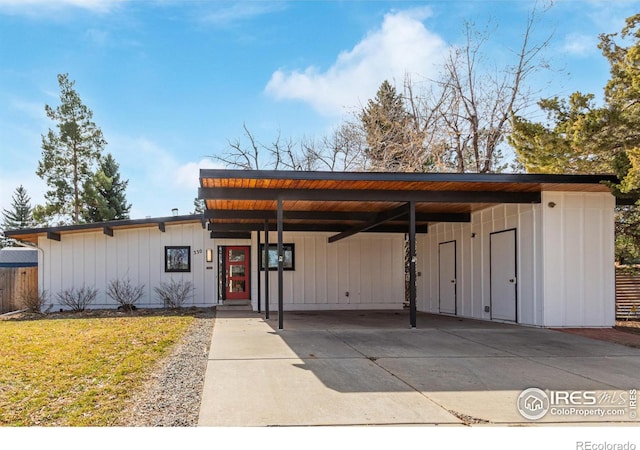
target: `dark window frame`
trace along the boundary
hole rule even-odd
[[[283,266],[283,271],[295,271],[295,243],[283,243],[283,253],[291,252],[291,264],[289,265],[286,264],[286,257],[285,259],[285,263]],[[273,260],[275,261],[275,264],[271,265],[271,258],[269,261],[269,271],[278,271],[277,261],[277,243],[269,243],[269,254],[275,254],[276,256]],[[265,252],[265,248],[263,242],[260,245],[259,271],[264,271]]]
[[[191,272],[191,246],[164,246],[164,273],[186,273]],[[174,268],[170,267],[170,262],[171,254],[173,250],[181,250],[186,252],[186,268]]]

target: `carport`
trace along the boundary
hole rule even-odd
[[[417,327],[418,300],[423,310],[486,319],[546,326],[611,326],[613,319],[613,210],[615,200],[605,183],[617,181],[612,175],[468,174],[422,173],[367,173],[275,171],[246,171],[201,169],[199,197],[205,200],[206,208],[204,215],[212,239],[252,239],[257,243],[256,264],[266,258],[259,248],[269,249],[269,231],[277,231],[277,294],[278,330],[284,329],[285,305],[283,282],[285,258],[283,232],[330,233],[326,242],[330,245],[360,233],[386,233],[406,235],[408,248],[409,326]],[[485,260],[491,253],[498,254],[498,233],[508,232],[505,246],[513,255],[513,264],[499,271],[514,271],[501,279],[492,260]],[[459,241],[460,250],[453,244],[452,276],[442,282],[444,268],[433,264],[434,248],[440,253],[440,244]],[[270,317],[270,276],[258,277],[254,309]],[[576,300],[568,283],[579,283],[578,293],[598,292],[592,298],[588,296],[575,317],[570,313]],[[595,250],[598,267],[586,266],[576,259]],[[446,281],[453,296],[451,313],[442,307]],[[417,246],[417,239],[437,230],[437,242]],[[424,271],[430,279],[422,283],[423,298],[418,299],[417,278]],[[561,272],[555,267],[554,248],[562,251]],[[466,250],[470,257],[457,262],[457,254]],[[533,263],[518,266],[530,252]],[[599,272],[602,282],[594,286],[594,271]],[[485,240],[474,252],[476,236]],[[487,214],[492,217],[491,227],[484,226]],[[591,227],[591,217],[597,218],[598,228]],[[504,303],[506,312],[496,310]],[[438,303],[438,311],[432,305],[435,298]],[[575,281],[565,281],[571,274]],[[439,284],[432,280],[440,276]],[[448,240],[447,235],[459,236]]]

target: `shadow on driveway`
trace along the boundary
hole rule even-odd
[[[200,425],[211,426],[441,424],[467,424],[471,423],[522,424],[534,423],[521,416],[516,407],[518,395],[525,389],[535,387],[545,390],[595,391],[619,395],[637,387],[640,370],[640,350],[551,330],[425,314],[418,314],[418,329],[409,329],[408,312],[402,311],[285,312],[285,330],[277,331],[277,312],[267,322],[259,313],[220,311],[215,324],[201,407]],[[546,415],[540,423],[595,422],[612,424],[633,421],[628,412],[623,416]]]

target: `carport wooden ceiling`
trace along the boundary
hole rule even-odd
[[[342,232],[366,225],[361,231],[394,232],[406,232],[408,225],[408,213],[402,207],[410,202],[415,204],[417,232],[426,232],[429,224],[440,222],[469,222],[471,213],[494,205],[506,203],[539,203],[542,191],[608,192],[609,188],[602,182],[616,182],[616,177],[608,175],[474,174],[438,173],[327,172],[210,170],[204,168],[200,173],[199,197],[206,201],[205,219],[209,221],[209,229],[216,232],[226,232],[263,230],[265,221],[275,224],[278,198],[283,202],[283,226],[286,231],[331,231]]]

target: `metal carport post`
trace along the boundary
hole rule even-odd
[[[258,313],[261,313],[261,287],[260,264],[261,259],[260,246],[261,244],[260,239],[260,230],[257,230],[256,235],[257,233],[257,258],[256,260],[258,269],[257,274],[258,272],[257,281],[257,307]]]
[[[265,274],[265,280],[264,284],[265,292],[265,318],[269,319],[270,315],[269,294],[269,278],[270,273],[269,268],[269,225],[268,220],[264,220],[265,241],[264,245],[265,251],[265,261],[258,260],[258,267],[260,267],[260,263],[263,262],[263,267]],[[259,256],[262,258],[262,255]]]
[[[279,313],[278,324],[278,329],[282,331],[284,322],[283,311],[283,265],[284,261],[283,248],[283,203],[281,198],[278,198],[277,203],[277,231],[278,241],[277,245],[278,269],[278,309]]]
[[[416,314],[417,316],[416,307],[416,219],[415,202],[410,200],[409,205],[409,250],[410,256],[409,271],[410,293],[410,324],[411,328],[416,328]]]

